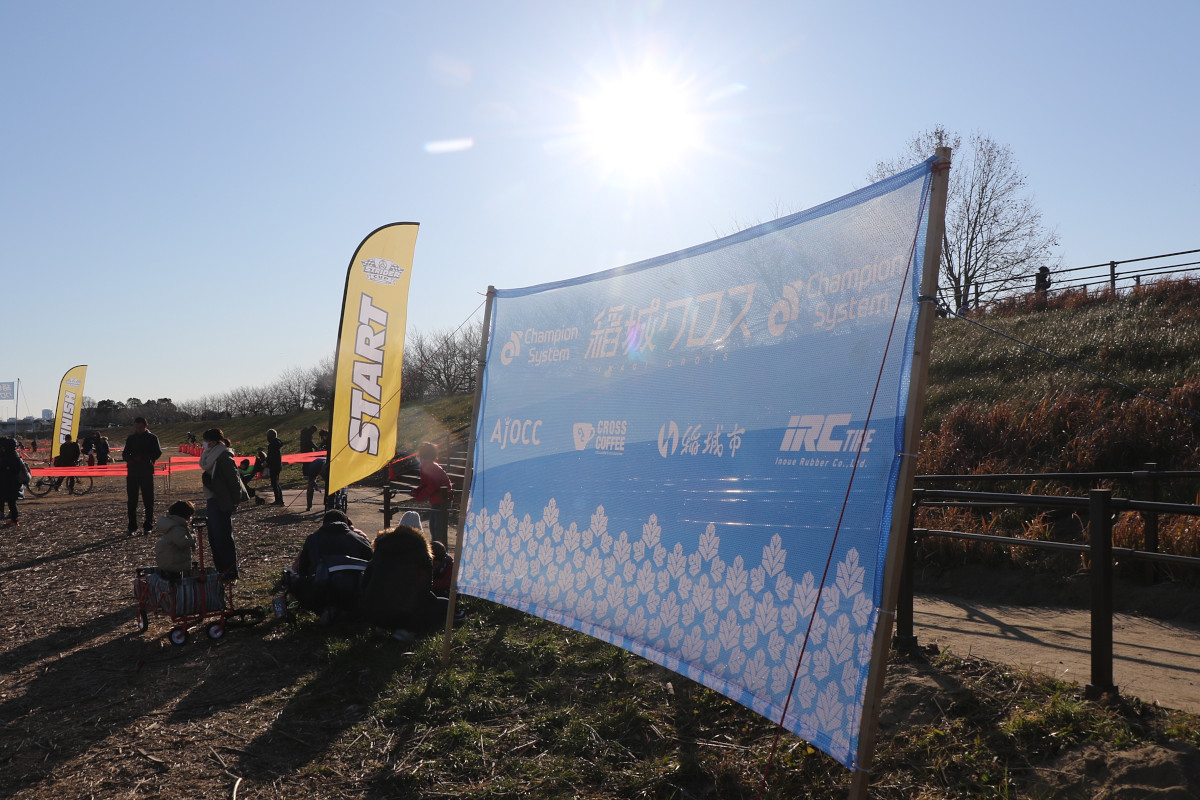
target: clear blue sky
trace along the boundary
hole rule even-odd
[[[1195,218],[1200,172],[1195,93],[1200,5],[1188,2],[855,3],[664,0],[657,2],[322,2],[100,3],[0,0],[0,154],[0,274],[5,296],[0,381],[21,379],[20,417],[53,407],[59,381],[69,366],[88,363],[87,397],[188,400],[273,381],[286,367],[310,367],[333,352],[345,270],[356,245],[375,227],[395,220],[420,222],[411,290],[408,332],[451,329],[477,313],[488,284],[510,289],[580,275],[680,249],[858,189],[876,161],[897,156],[912,135],[937,123],[965,134],[975,129],[1011,146],[1069,267],[1200,247]],[[600,100],[660,87],[670,91],[640,113],[678,127],[665,144],[645,132],[637,155],[613,143],[626,135]]]

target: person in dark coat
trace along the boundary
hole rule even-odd
[[[71,435],[66,434],[63,441],[60,445],[58,454],[53,458],[53,466],[58,467],[71,467],[76,466],[81,456],[81,450],[79,444],[72,441]],[[66,476],[59,476],[54,484],[56,492],[62,484]]]
[[[330,623],[339,613],[352,611],[357,604],[359,580],[368,561],[372,556],[371,544],[363,533],[354,527],[350,519],[344,512],[333,510],[323,514],[321,527],[307,537],[294,565],[285,575],[284,582],[289,592],[296,596],[303,607],[322,616],[322,623]],[[323,564],[327,570],[341,566],[349,569],[330,571],[322,583],[317,573]]]
[[[154,514],[154,473],[155,463],[162,455],[160,444],[156,435],[149,431],[145,418],[140,416],[134,419],[134,433],[127,437],[122,453],[122,460],[126,463],[127,471],[126,490],[127,488],[128,534],[133,536],[138,530],[138,496],[140,492],[144,508],[143,534],[148,535],[153,529],[155,521]]]
[[[282,467],[282,442],[275,429],[268,429],[267,434],[268,443],[267,447],[266,468],[269,474],[270,483],[274,496],[273,506],[285,506],[279,481]]]
[[[0,513],[6,505],[9,511],[8,516],[2,527],[9,527],[19,525],[19,515],[17,501],[24,478],[24,464],[16,450],[15,440],[7,438],[0,438]]]
[[[96,450],[96,464],[103,466],[109,464],[111,456],[111,447],[107,436],[99,435],[96,438],[95,452]]]
[[[300,452],[304,453],[315,451],[314,436],[318,429],[316,425],[311,425],[300,430]]]
[[[417,636],[435,629],[446,614],[447,600],[434,595],[432,588],[433,565],[428,542],[420,531],[408,525],[400,525],[376,536],[374,552],[362,580],[361,609],[368,621],[377,626],[391,631],[394,638],[405,642],[412,641]]]

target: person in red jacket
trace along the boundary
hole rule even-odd
[[[429,527],[432,541],[448,545],[448,513],[453,486],[445,471],[437,461],[439,454],[437,444],[425,442],[420,445],[418,451],[420,482],[411,495],[414,502],[428,501],[430,505]]]

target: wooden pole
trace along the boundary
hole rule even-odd
[[[887,548],[880,614],[874,638],[856,761],[849,796],[852,800],[866,798],[879,714],[883,693],[888,655],[904,558],[904,551],[912,505],[912,496],[923,415],[938,282],[951,156],[951,148],[939,147],[935,152],[923,265],[909,396],[905,413],[906,429]]]
[[[471,422],[468,438],[467,456],[459,504],[459,523],[455,543],[441,662],[443,667],[449,664],[455,610],[457,595],[457,575],[461,562],[466,519],[472,481],[476,434],[482,398],[482,388],[490,330],[490,322],[495,292],[494,286],[488,286],[482,332],[477,364],[476,381]]]

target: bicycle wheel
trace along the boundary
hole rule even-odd
[[[27,487],[28,491],[36,497],[43,497],[51,491],[54,485],[55,480],[49,477],[41,476],[33,479]]]
[[[85,494],[91,491],[93,487],[93,478],[85,476],[83,477],[76,477],[72,479],[68,488],[71,494]]]

